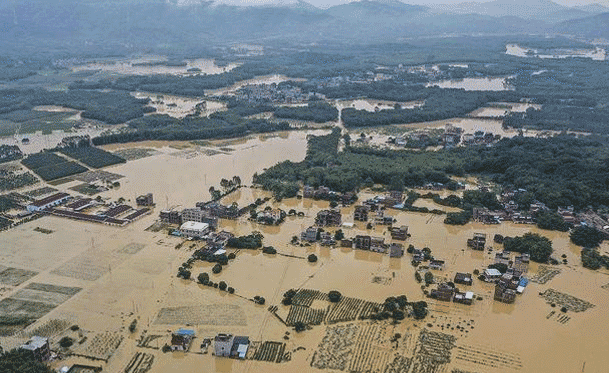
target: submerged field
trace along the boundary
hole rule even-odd
[[[273,245],[279,254],[265,254],[257,250],[229,250],[237,255],[219,274],[212,274],[210,263],[198,261],[192,267],[193,278],[206,271],[214,282],[224,281],[235,290],[235,295],[175,277],[178,268],[200,244],[180,239],[168,236],[166,230],[146,231],[156,220],[160,209],[193,207],[196,202],[209,199],[209,186],[218,187],[221,179],[238,175],[246,186],[251,185],[252,175],[283,160],[302,161],[306,152],[306,132],[290,132],[275,136],[202,143],[150,142],[106,146],[103,150],[125,154],[127,149],[141,149],[147,156],[105,169],[121,176],[120,187],[100,193],[103,198],[134,200],[137,195],[152,192],[157,204],[154,213],[124,228],[70,221],[48,216],[0,234],[0,310],[17,310],[32,323],[24,330],[21,324],[10,326],[16,335],[0,337],[0,344],[5,348],[16,346],[35,333],[50,336],[75,335],[68,326],[77,324],[87,339],[72,349],[77,354],[96,357],[109,373],[150,366],[149,372],[184,371],[244,372],[324,371],[427,372],[552,372],[603,371],[606,364],[603,352],[609,348],[607,271],[594,272],[580,267],[579,248],[570,243],[567,233],[543,231],[532,226],[515,224],[450,226],[443,224],[443,216],[389,210],[397,225],[407,225],[412,236],[404,244],[430,248],[435,257],[447,261],[444,271],[432,271],[437,278],[453,279],[455,272],[471,272],[489,265],[502,245],[492,244],[494,253],[471,251],[465,243],[476,232],[516,236],[533,230],[553,240],[555,258],[565,254],[569,264],[550,267],[530,263],[527,278],[537,278],[511,306],[493,301],[493,286],[476,280],[470,290],[482,298],[469,306],[426,299],[414,277],[415,270],[407,253],[402,259],[365,251],[317,246],[302,247],[289,244],[291,237],[313,224],[317,211],[328,207],[328,202],[294,198],[263,205],[304,212],[304,217],[288,217],[281,226],[262,226],[243,218],[235,221],[221,220],[219,228],[241,236],[259,230],[264,236],[264,246]],[[405,294],[409,301],[427,300],[431,314],[422,322],[407,318],[399,324],[354,320],[349,304],[383,303],[387,297]],[[220,332],[249,336],[254,343],[246,361],[217,358],[201,353],[200,342]],[[331,308],[322,295],[293,309],[280,303],[284,293],[294,287],[327,293],[338,289],[347,298],[344,310]],[[170,340],[170,331],[183,327],[195,329],[197,336],[189,352],[162,353],[161,347]],[[221,200],[243,206],[270,194],[262,190],[245,187]],[[360,221],[352,229],[342,229],[348,238],[365,232],[392,242],[385,226],[376,226],[369,232]],[[565,294],[594,305],[583,312],[560,313],[560,302],[570,300]],[[298,334],[279,320],[315,320],[319,325]],[[352,222],[353,207],[342,208],[343,221]],[[418,200],[421,206],[451,210],[428,200]],[[259,295],[267,300],[264,306],[248,300]],[[310,264],[305,258],[315,252],[319,262]],[[137,318],[137,330],[132,334],[126,329]],[[53,232],[47,235],[34,230],[38,226]],[[362,192],[360,201],[374,195]],[[71,182],[55,188],[69,189]],[[546,302],[558,303],[556,309]],[[267,308],[277,306],[273,314]]]

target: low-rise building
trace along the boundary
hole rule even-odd
[[[209,225],[205,223],[194,222],[192,221],[188,221],[183,223],[180,228],[180,232],[183,236],[195,238],[202,238],[206,236],[210,232]]]
[[[315,227],[310,227],[301,233],[301,241],[314,242],[316,243],[319,230],[319,228]]]
[[[217,250],[224,249],[229,239],[233,238],[234,234],[226,231],[222,231],[217,233],[213,232],[210,233],[207,238],[207,244],[210,249]]]
[[[431,298],[443,301],[448,301],[449,303],[452,299],[455,292],[455,288],[445,283],[441,283],[443,284],[439,284],[437,289],[435,289],[431,290],[430,295]]]
[[[230,357],[233,345],[234,340],[234,336],[231,334],[227,334],[221,333],[216,336],[214,340],[214,346],[215,356],[224,357]]]
[[[474,233],[473,238],[467,240],[467,246],[475,250],[484,250],[486,243],[486,234],[482,233]]]
[[[342,222],[342,216],[339,210],[321,210],[317,215],[316,220],[315,218],[316,225],[323,227],[328,226],[340,226]]]
[[[517,294],[516,290],[510,288],[509,284],[503,281],[499,281],[495,287],[494,299],[498,301],[505,303],[513,303],[515,300]]]
[[[233,343],[230,355],[232,358],[245,359],[250,343],[248,336],[235,336],[233,339]]]
[[[171,345],[170,347],[172,351],[188,351],[195,334],[194,330],[186,329],[180,329],[173,333],[172,334]]]
[[[473,303],[474,293],[472,292],[464,292],[466,293],[460,292],[456,292],[454,295],[453,302],[458,303],[467,304],[465,305],[470,305]]]
[[[256,217],[256,221],[259,223],[269,225],[275,225],[279,224],[284,221],[284,220],[287,215],[283,210],[279,209],[270,209],[259,212]]]
[[[357,205],[359,206],[355,206],[354,213],[354,219],[355,221],[359,221],[366,222],[368,219],[368,213],[370,209],[370,207],[365,205]]]
[[[444,269],[445,261],[441,260],[431,260],[429,264],[429,268],[431,269],[438,270],[442,270]]]
[[[391,258],[400,258],[402,257],[404,253],[404,249],[403,245],[396,243],[392,243],[389,247],[389,254]]]
[[[500,271],[494,268],[486,268],[483,275],[486,282],[494,282],[498,280],[501,276],[502,275]]]
[[[454,282],[455,284],[472,285],[473,281],[472,275],[469,273],[456,273],[455,277],[454,278]]]
[[[154,206],[153,195],[152,193],[147,193],[147,194],[136,197],[136,204],[139,206]]]
[[[390,230],[391,238],[395,240],[399,240],[403,241],[407,239],[408,235],[408,227],[403,225],[404,226],[398,227],[394,227],[390,228]]]
[[[48,339],[43,337],[37,336],[33,336],[28,342],[20,347],[20,349],[27,350],[31,351],[34,355],[35,359],[42,362],[47,361],[51,358],[51,353],[48,341]]]
[[[27,206],[27,211],[32,212],[36,212],[44,210],[52,207],[57,206],[69,200],[72,197],[68,194],[63,192],[59,192],[45,198],[34,201]]]
[[[367,235],[357,235],[355,238],[354,243],[355,249],[366,250],[370,250],[371,244],[371,237]]]
[[[384,240],[384,238],[380,237],[371,237],[370,242],[370,246],[369,250],[372,251],[380,253],[385,253],[387,249],[387,245],[385,245]]]

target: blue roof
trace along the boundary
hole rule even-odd
[[[175,332],[175,334],[179,335],[183,335],[194,336],[195,334],[194,330],[186,329],[185,329],[182,328]]]

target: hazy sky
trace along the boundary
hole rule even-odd
[[[217,2],[238,5],[255,5],[277,3],[293,3],[298,0],[216,0]],[[409,4],[425,5],[434,4],[445,4],[467,2],[471,1],[478,2],[483,2],[494,1],[492,0],[405,0],[402,2]],[[600,3],[609,6],[609,0],[552,0],[557,3],[568,6],[584,5],[594,3]],[[352,2],[354,0],[304,0],[311,4],[321,8],[326,8],[330,6]],[[181,0],[187,2],[197,0]]]

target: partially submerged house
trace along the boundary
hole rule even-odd
[[[194,330],[186,329],[181,328],[172,334],[171,345],[170,347],[172,351],[188,351],[193,340],[195,336]]]

